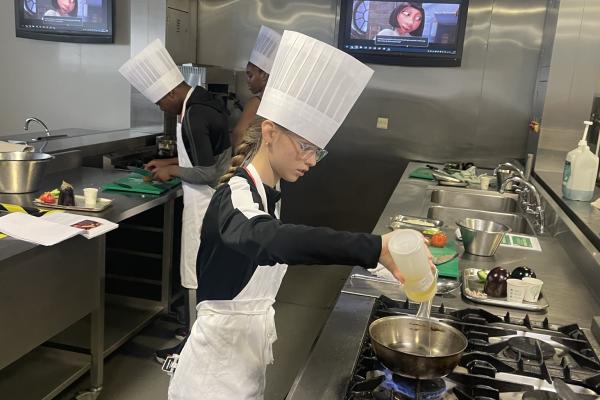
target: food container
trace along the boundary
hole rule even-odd
[[[507,279],[507,301],[515,303],[522,303],[525,297],[525,295],[529,287],[529,285],[521,280],[517,279]]]
[[[490,257],[494,255],[498,247],[501,243],[505,234],[512,230],[505,225],[487,220],[471,218],[467,218],[456,222],[459,227],[464,247],[466,252],[474,255]]]
[[[0,155],[0,193],[9,193],[14,194],[35,192],[40,188],[46,167],[50,161],[54,159],[54,156],[45,153],[25,152],[2,152]]]
[[[525,277],[522,281],[527,285],[526,291],[525,293],[524,300],[528,302],[537,302],[539,298],[543,284],[543,282],[539,279],[529,277]]]

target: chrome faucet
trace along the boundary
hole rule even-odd
[[[515,172],[517,176],[521,177],[521,178],[525,179],[524,174],[524,172],[513,164],[509,162],[505,162],[507,163],[502,163],[497,166],[494,170],[493,174],[496,175],[498,171],[502,169],[507,170],[511,170]]]
[[[27,131],[29,130],[29,125],[32,121],[37,123],[43,127],[47,138],[51,136],[51,134],[47,126],[44,122],[39,119],[35,117],[30,117],[25,120],[24,130]],[[40,146],[39,152],[43,152],[48,143],[46,139],[41,147]]]
[[[512,177],[517,176],[526,179],[522,170],[511,163],[508,162],[499,164],[493,171],[493,175],[496,176],[497,187],[499,189],[503,182]],[[513,189],[512,182],[504,189],[510,191],[518,191],[518,189]]]
[[[521,189],[519,193],[519,200],[521,208],[528,214],[535,216],[535,224],[539,231],[539,234],[543,234],[545,229],[545,213],[541,202],[541,198],[538,191],[534,185],[520,176],[513,176],[503,181],[499,189],[500,193],[504,193],[509,184],[518,185]]]

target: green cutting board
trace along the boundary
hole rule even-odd
[[[409,177],[412,178],[422,179],[429,180],[434,180],[432,173],[432,170],[426,167],[419,167],[421,168],[417,168],[410,173]]]
[[[437,266],[439,276],[458,279],[459,277],[459,263],[458,256],[452,260],[443,264]],[[433,247],[429,247],[432,254],[435,257],[452,254],[456,253],[456,247],[454,243],[448,243],[445,247],[441,248]]]
[[[158,195],[181,184],[181,180],[177,177],[165,182],[144,182],[142,176],[135,173],[133,173],[128,176],[106,184],[102,186],[102,190],[108,190],[128,192],[150,194],[154,194]],[[119,185],[118,183],[129,186],[127,187]]]

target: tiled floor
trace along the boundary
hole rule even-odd
[[[328,316],[346,277],[351,269],[344,267],[317,267],[295,266],[290,267],[280,290],[276,306],[276,323],[279,339],[274,345],[275,363],[267,368],[267,383],[265,400],[280,400],[284,399],[296,376],[304,364],[312,346]],[[104,386],[100,399],[113,400],[163,400],[167,399],[168,376],[162,372],[159,365],[153,358],[154,349],[167,347],[177,343],[171,336],[172,332],[178,325],[162,320],[157,320],[109,358],[105,364]],[[58,400],[71,400],[79,390],[87,387],[87,379],[83,379],[58,396]]]

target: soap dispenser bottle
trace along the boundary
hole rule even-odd
[[[593,123],[590,121],[585,121],[585,128],[582,139],[579,142],[578,147],[567,154],[564,167],[562,189],[564,197],[571,200],[586,201],[591,201],[593,197],[598,167],[598,157],[590,149],[587,143],[587,136],[589,128]]]

